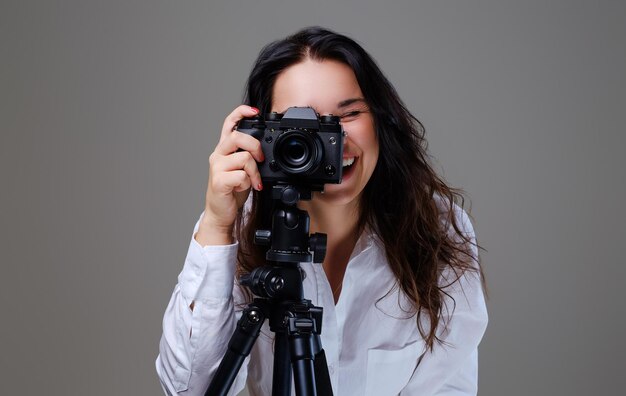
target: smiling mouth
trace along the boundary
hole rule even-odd
[[[347,169],[351,167],[354,163],[356,159],[356,157],[352,157],[350,158],[343,158],[342,167],[345,169]]]

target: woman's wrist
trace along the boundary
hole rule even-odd
[[[199,224],[198,232],[194,235],[194,239],[202,246],[219,245],[229,245],[234,242],[232,232],[233,230],[232,226],[218,226],[205,214]]]

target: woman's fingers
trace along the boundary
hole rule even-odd
[[[253,137],[244,133],[237,131],[228,132],[228,135],[223,136],[215,150],[216,153],[226,156],[240,150],[249,152],[258,163],[264,161],[264,155],[262,150],[260,141]]]
[[[250,180],[250,183],[255,189],[260,190],[260,186],[262,182],[260,174],[255,160],[250,152],[246,151],[240,151],[226,156],[221,156],[220,160],[213,159],[212,161],[213,173],[217,175],[236,171],[243,170]]]
[[[258,115],[258,109],[245,105],[240,105],[232,113],[227,116],[224,122],[219,143],[214,151],[224,156],[235,152],[241,150],[250,152],[257,162],[262,162],[264,158],[260,142],[256,138],[241,132],[235,130],[237,125],[241,119]]]
[[[221,139],[227,136],[231,132],[235,129],[238,123],[242,118],[251,117],[258,115],[258,110],[253,107],[245,105],[240,105],[229,114],[225,119],[221,133]]]
[[[234,170],[236,171],[227,172],[220,174],[219,181],[214,183],[213,187],[217,193],[226,194],[230,194],[234,191],[235,192],[242,192],[247,190],[251,188],[251,184],[250,179],[246,172],[242,170]]]

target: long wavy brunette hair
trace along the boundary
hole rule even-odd
[[[455,282],[467,271],[476,271],[482,276],[482,271],[475,253],[477,246],[464,231],[455,213],[455,206],[462,208],[464,203],[462,190],[451,188],[435,172],[429,162],[424,127],[405,107],[394,88],[367,52],[353,40],[343,35],[318,27],[310,27],[268,45],[261,51],[253,67],[247,83],[244,103],[259,108],[262,115],[271,111],[273,87],[278,75],[286,69],[307,59],[340,61],[353,70],[373,118],[380,151],[375,169],[361,196],[360,207],[359,232],[368,226],[382,241],[389,265],[395,276],[399,287],[413,304],[411,313],[416,315],[419,332],[431,349],[438,339],[436,331],[439,324],[445,324],[449,318],[443,311],[450,312],[445,305],[446,287]],[[240,244],[238,255],[239,273],[246,273],[264,263],[265,249],[253,244],[254,230],[268,227],[269,199],[264,192],[253,191],[252,207],[246,216],[241,209],[237,219],[235,231]],[[453,276],[440,283],[444,270],[452,272]],[[430,325],[425,327],[421,321],[422,315],[427,315]]]

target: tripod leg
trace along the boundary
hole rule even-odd
[[[332,387],[326,358],[324,350],[322,348],[319,334],[314,334],[313,343],[313,353],[315,354],[314,365],[316,384],[316,388],[321,395],[332,395]]]
[[[289,349],[289,342],[285,332],[275,332],[275,339],[273,377],[272,396],[289,396],[291,393],[291,363]]]
[[[294,383],[297,396],[317,396],[315,373],[313,362],[314,357],[313,350],[313,336],[314,322],[309,318],[292,318],[289,319],[289,345],[292,365],[293,369]]]
[[[235,330],[229,342],[227,350],[204,396],[226,396],[234,381],[245,359],[249,354],[260,332],[265,316],[260,308],[251,304],[244,310]]]

